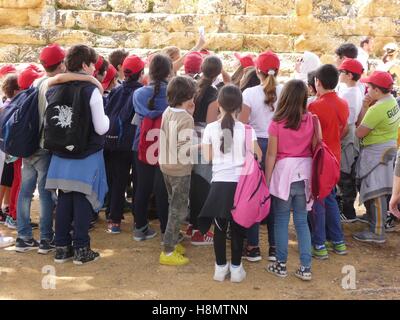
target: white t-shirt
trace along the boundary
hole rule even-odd
[[[212,161],[212,182],[238,182],[240,177],[245,160],[245,125],[238,121],[235,122],[233,138],[233,143],[229,151],[223,154],[220,150],[221,140],[222,135],[221,122],[220,120],[208,124],[204,130],[202,143],[206,145],[212,145],[212,150],[213,154]],[[254,129],[252,129],[252,141],[256,141],[257,139]]]
[[[356,86],[360,92],[362,97],[366,96],[365,95],[366,90],[366,86],[360,81],[358,81],[356,85]],[[347,85],[343,83],[339,82],[338,86],[336,87],[336,91],[340,97],[340,92],[341,92],[347,88]]]
[[[348,87],[343,85],[338,93],[339,97],[347,101],[349,108],[349,113],[348,124],[355,124],[357,121],[360,112],[362,107],[363,100],[363,96],[357,86],[353,87]]]
[[[249,107],[251,111],[249,119],[249,123],[254,129],[258,138],[269,138],[268,129],[270,124],[272,120],[274,113],[264,102],[265,96],[262,85],[258,85],[244,90],[243,95],[243,103]],[[274,109],[276,110],[278,102],[283,87],[280,83],[276,88],[277,100],[274,104]]]
[[[367,73],[368,69],[368,63],[369,55],[365,50],[360,47],[358,47],[358,54],[357,59],[362,65],[364,69],[364,72]]]

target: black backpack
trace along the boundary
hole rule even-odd
[[[89,141],[92,124],[91,112],[89,103],[90,99],[85,93],[86,88],[93,85],[88,82],[80,82],[76,81],[56,86],[47,92],[47,97],[48,105],[45,112],[44,137],[44,148],[52,152],[57,152],[69,155],[75,155],[80,154],[86,151]]]

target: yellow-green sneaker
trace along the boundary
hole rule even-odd
[[[165,252],[161,252],[159,260],[160,264],[165,265],[176,266],[185,265],[189,263],[189,259],[185,257],[181,254],[176,251],[178,250],[174,250],[171,255],[166,255]]]
[[[186,253],[186,250],[184,246],[178,243],[175,247],[175,251],[180,254],[183,255]]]

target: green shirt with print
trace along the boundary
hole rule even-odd
[[[361,143],[365,146],[383,143],[393,140],[397,141],[399,124],[400,124],[400,109],[395,98],[391,96],[379,101],[368,109],[361,124],[371,130],[369,134],[362,139]]]

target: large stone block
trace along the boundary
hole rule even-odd
[[[25,9],[34,8],[38,8],[42,6],[43,4],[43,0],[0,0],[0,7],[5,8],[27,8]]]
[[[396,21],[400,21],[389,17],[375,17],[371,22],[371,34],[374,36],[400,36],[398,25],[396,25]],[[400,15],[398,18],[400,19]]]
[[[366,17],[387,17],[400,18],[400,0],[365,0],[360,2],[359,7],[359,15]]]
[[[267,16],[257,16],[235,15],[228,15],[226,16],[222,16],[222,22],[221,24],[222,32],[236,33],[257,34],[268,34],[270,31],[270,19],[273,17]]]
[[[149,44],[151,36],[152,37],[154,37],[154,34],[149,32],[150,33],[132,33],[126,34],[126,40],[124,46],[124,47],[129,48],[152,48]]]
[[[198,0],[198,13],[209,14],[217,13],[235,15],[241,15],[245,14],[246,10],[246,0]]]
[[[282,16],[270,16],[270,27],[269,32],[272,34],[298,35],[305,34],[310,34],[314,33],[318,30],[319,31],[320,26],[320,21],[312,16],[298,16],[300,17],[294,16],[290,17]]]
[[[352,6],[349,0],[320,0],[316,1],[314,0],[315,5],[313,7],[313,15],[321,20],[325,22],[329,22],[334,20],[340,16],[345,16],[349,14],[351,10]]]
[[[161,48],[173,45],[178,47],[182,49],[188,49],[193,48],[195,44],[197,39],[197,34],[188,32],[175,32],[171,33],[165,32],[161,32],[159,33],[150,33],[148,41],[148,48]]]
[[[31,62],[38,61],[39,51],[41,47],[38,47],[26,45],[0,45],[0,62],[15,63],[26,63],[27,61]]]
[[[247,0],[246,5],[246,14],[251,15],[289,15],[294,14],[295,6],[295,0]]]
[[[29,24],[29,22],[28,9],[10,9],[0,8],[0,26],[25,26]]]
[[[61,31],[52,33],[50,38],[50,42],[55,42],[60,44],[61,45],[70,46],[78,44],[85,44],[90,46],[94,46],[96,42],[96,35],[88,31],[82,30],[63,30]]]
[[[46,30],[38,29],[30,29],[10,28],[5,29],[0,29],[0,43],[7,44],[16,44],[23,45],[21,44],[34,45],[43,45],[47,44],[48,40],[48,33]]]
[[[292,39],[288,36],[280,35],[250,35],[244,34],[244,40],[243,44],[244,50],[251,51],[261,52],[267,50],[272,50],[276,52],[292,52],[293,48],[293,43]]]
[[[236,51],[243,50],[243,40],[244,36],[241,34],[221,33],[217,33],[215,34],[211,34],[207,39],[206,47],[211,50],[222,51],[220,50],[225,50]]]
[[[307,16],[312,14],[313,8],[313,0],[296,0],[295,3],[295,7],[297,16]]]
[[[68,9],[89,10],[105,10],[107,9],[108,1],[106,0],[57,0],[57,5],[59,8]],[[136,2],[140,0],[135,0],[131,2]]]
[[[110,7],[115,11],[127,13],[142,13],[147,12],[151,9],[150,6],[151,1],[149,0],[110,0],[109,3]]]
[[[197,4],[198,0],[155,0],[153,5],[151,8],[151,11],[157,13],[189,13],[193,14],[197,12]]]
[[[294,52],[300,52],[309,51],[317,53],[333,53],[336,48],[341,44],[345,42],[342,38],[336,37],[330,36],[332,37],[327,37],[323,35],[319,36],[313,35],[301,35],[295,39],[294,44]]]
[[[372,34],[372,26],[371,22],[372,22],[369,18],[359,17],[352,18],[350,17],[338,17],[333,21],[327,22],[328,28],[334,26],[332,25],[337,25],[340,30],[341,27],[341,33],[336,33],[343,36],[360,35],[366,36]]]

